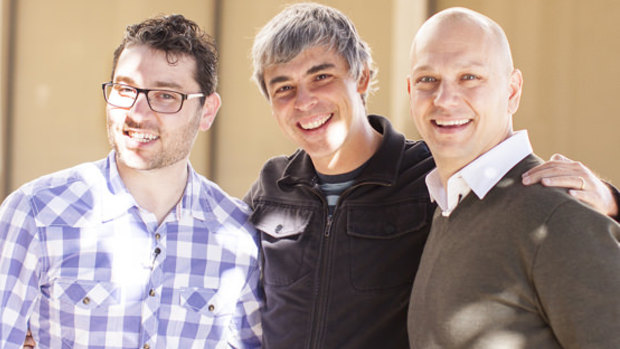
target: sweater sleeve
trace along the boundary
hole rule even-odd
[[[618,212],[615,216],[611,216],[611,218],[615,220],[616,222],[620,223],[620,191],[615,187],[609,183],[606,183],[607,185],[610,189],[614,199],[618,208]]]
[[[564,348],[620,348],[620,296],[620,225],[571,199],[559,206],[549,217],[542,229],[544,239],[536,255],[532,274],[542,309],[556,337]]]

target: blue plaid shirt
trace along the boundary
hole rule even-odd
[[[248,209],[242,202],[226,195],[222,190],[189,167],[189,178],[183,197],[159,226],[154,214],[140,208],[123,184],[115,164],[115,153],[111,152],[107,159],[82,165],[43,177],[25,185],[8,197],[0,208],[0,348],[21,348],[29,324],[39,348],[260,348],[261,328],[257,234],[248,221]]]

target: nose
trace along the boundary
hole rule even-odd
[[[444,80],[442,80],[435,93],[434,100],[434,104],[439,107],[448,107],[453,105],[457,102],[458,98],[458,87],[454,83]]]
[[[297,92],[295,102],[295,108],[301,111],[305,111],[309,110],[317,103],[317,99],[313,92],[309,89],[302,86],[297,86]]]
[[[150,114],[151,110],[147,98],[146,93],[139,92],[137,96],[134,105],[130,109],[128,114],[133,120],[137,121],[144,118]]]

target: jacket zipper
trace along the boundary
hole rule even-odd
[[[321,345],[325,328],[325,317],[327,313],[329,281],[329,272],[331,269],[331,249],[330,236],[334,217],[339,210],[340,203],[355,189],[363,185],[371,184],[384,185],[386,183],[370,182],[364,182],[358,183],[346,189],[339,197],[332,215],[329,215],[329,207],[321,190],[317,188],[316,180],[314,180],[311,190],[322,202],[325,209],[326,222],[324,232],[324,237],[322,240],[318,263],[320,270],[320,278],[316,281],[314,290],[316,302],[310,323],[311,324],[310,333],[307,349],[322,349]]]
[[[320,345],[323,334],[324,326],[324,319],[328,302],[328,293],[327,291],[329,282],[328,277],[328,272],[331,268],[330,263],[330,236],[333,219],[333,214],[329,215],[329,206],[323,194],[317,187],[316,182],[311,191],[320,199],[323,204],[324,210],[324,214],[326,218],[323,235],[320,247],[318,266],[320,268],[318,272],[319,278],[314,283],[314,296],[316,300],[314,310],[311,317],[311,322],[310,335],[307,348],[312,349],[316,348],[320,349]]]

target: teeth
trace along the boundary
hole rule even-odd
[[[145,143],[154,140],[158,138],[156,135],[146,133],[138,132],[133,132],[129,131],[128,134],[131,138],[137,141]]]
[[[305,123],[300,123],[300,125],[303,129],[308,130],[314,129],[319,127],[329,120],[332,115],[333,114],[327,114],[321,118],[317,120]]]
[[[463,125],[469,122],[471,120],[467,119],[462,119],[464,120],[451,120],[443,121],[435,120],[435,123],[439,126],[458,126]]]

